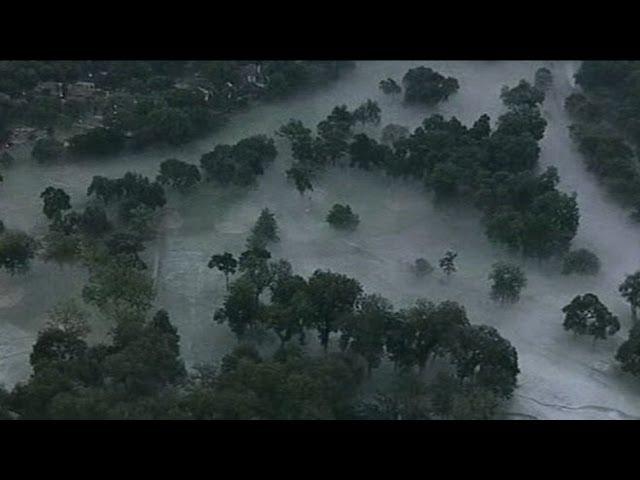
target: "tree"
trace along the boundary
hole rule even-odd
[[[411,268],[417,277],[422,277],[434,271],[433,267],[426,259],[422,258],[417,258]]]
[[[118,132],[107,128],[97,127],[85,133],[76,135],[70,138],[69,143],[69,152],[79,155],[111,155],[117,153],[123,149],[125,144],[124,136]]]
[[[245,274],[249,281],[252,282],[255,288],[256,301],[264,289],[269,286],[273,278],[274,273],[270,267],[268,261],[271,257],[270,252],[262,248],[253,248],[242,252],[238,260],[239,271]]]
[[[60,220],[62,212],[71,208],[69,195],[62,189],[49,186],[40,195],[44,202],[43,211],[46,217],[51,220]]]
[[[305,320],[306,326],[318,330],[320,342],[326,354],[328,349],[330,333],[338,330],[345,320],[353,314],[356,303],[362,292],[362,288],[358,281],[347,276],[329,271],[316,270],[309,279],[307,291],[308,310]]]
[[[162,162],[160,166],[160,173],[157,177],[158,182],[163,185],[170,185],[181,190],[185,190],[191,188],[201,180],[201,176],[197,166],[175,159],[169,159]]]
[[[637,322],[637,309],[640,305],[640,271],[630,275],[627,275],[624,281],[619,287],[619,291],[622,296],[631,306],[631,311],[634,322]]]
[[[79,338],[84,338],[89,334],[90,330],[88,320],[89,316],[88,312],[81,307],[77,300],[72,298],[58,303],[49,313],[49,320],[47,324],[47,328],[61,330]]]
[[[510,342],[502,337],[495,328],[484,325],[469,325],[459,331],[451,351],[451,358],[456,371],[456,375],[461,383],[475,385],[485,388],[502,398],[510,398],[516,385],[519,372],[517,351]]]
[[[517,86],[510,89],[506,86],[503,86],[501,93],[501,98],[504,104],[508,107],[514,107],[527,106],[534,107],[538,104],[542,104],[545,97],[544,91],[533,86],[523,78]]]
[[[388,94],[397,94],[401,93],[402,89],[393,78],[388,78],[379,82],[379,87],[383,93]]]
[[[139,315],[147,311],[151,306],[155,294],[152,277],[146,272],[125,261],[120,257],[111,257],[103,264],[97,264],[92,266],[89,279],[82,292],[83,299],[87,302],[95,305],[104,312],[112,316],[127,315],[131,312]]]
[[[351,207],[348,205],[334,204],[326,218],[328,223],[335,228],[349,230],[355,229],[359,223],[359,216],[351,211]]]
[[[107,217],[105,209],[100,206],[87,206],[81,215],[79,224],[82,231],[86,234],[90,236],[98,237],[109,231],[112,227],[112,226]]]
[[[541,67],[536,70],[534,78],[534,87],[540,91],[545,92],[552,86],[553,82],[553,77],[551,71],[545,67]]]
[[[237,267],[238,263],[231,253],[227,252],[222,253],[224,254],[213,254],[208,264],[208,268],[216,268],[220,271],[225,275],[226,287],[229,291],[229,281],[228,283],[229,275],[235,274]]]
[[[363,124],[369,123],[373,125],[380,125],[380,115],[381,111],[379,106],[377,102],[368,99],[368,100],[355,109],[352,115],[353,121]]]
[[[275,215],[267,208],[264,208],[255,224],[252,228],[249,236],[247,240],[247,249],[265,249],[268,243],[279,241],[277,223],[275,219]]]
[[[603,339],[616,333],[620,328],[620,324],[617,317],[612,314],[604,304],[602,304],[596,295],[591,293],[588,293],[581,296],[577,296],[567,305],[562,310],[565,315],[563,326],[565,330],[570,330],[579,335],[592,335],[594,344],[597,339]]]
[[[636,323],[630,331],[628,339],[620,345],[615,357],[617,361],[621,363],[621,367],[623,371],[628,372],[637,377],[640,376],[640,328]]]
[[[381,142],[386,145],[391,146],[395,144],[395,142],[408,137],[410,133],[408,128],[403,126],[391,123],[387,125],[382,129],[381,136]]]
[[[93,195],[102,200],[105,204],[109,204],[113,200],[117,200],[121,198],[123,194],[122,182],[119,180],[114,180],[100,176],[94,176],[87,190],[87,196],[91,196]]]
[[[528,134],[532,136],[537,142],[543,138],[547,123],[545,119],[541,116],[540,110],[537,106],[533,106],[528,103],[524,103],[516,108],[513,108],[499,117],[497,128],[493,134],[521,135]]]
[[[229,145],[217,145],[214,150],[203,155],[200,160],[201,168],[205,171],[207,180],[214,180],[224,185],[231,183],[235,176],[236,168],[233,157],[233,147]]]
[[[388,343],[396,358],[403,367],[417,366],[422,373],[429,359],[449,352],[452,348],[461,328],[469,324],[464,308],[455,302],[447,301],[437,304],[420,299],[410,308],[398,312],[402,327],[398,332],[393,332],[394,328],[390,329],[394,344]],[[399,333],[400,337],[393,337]]]
[[[459,89],[459,85],[458,80],[452,77],[445,77],[439,73],[428,67],[420,66],[409,70],[402,79],[405,89],[404,101],[408,103],[423,103],[429,105],[434,105],[447,98]]]
[[[491,289],[491,298],[496,301],[513,303],[519,300],[521,290],[527,285],[527,280],[525,274],[519,266],[505,262],[499,262],[492,265],[492,270],[489,275],[489,279],[493,281]]]
[[[305,191],[313,191],[313,187],[309,171],[305,168],[299,165],[294,165],[289,169],[285,172],[286,176],[289,181],[293,182],[296,188],[301,195],[304,195]]]
[[[596,254],[587,249],[582,248],[568,252],[563,258],[562,273],[564,275],[574,274],[585,275],[596,275],[600,269],[600,261]]]
[[[455,272],[457,269],[453,261],[457,258],[458,254],[454,251],[448,250],[445,254],[439,261],[439,265],[443,272],[448,276]]]
[[[0,267],[5,268],[12,276],[16,273],[23,273],[27,271],[30,265],[30,262],[34,257],[39,244],[32,237],[25,233],[20,231],[15,231],[5,230],[0,235]]]
[[[392,305],[388,300],[378,295],[365,295],[357,301],[355,314],[347,318],[340,329],[341,333],[340,341],[342,349],[354,352],[363,357],[367,362],[369,377],[373,369],[379,366],[384,353],[385,333],[388,323],[394,314]]]
[[[262,312],[262,307],[258,300],[259,291],[253,281],[247,276],[242,276],[231,284],[228,295],[225,298],[223,307],[217,310],[214,315],[214,320],[218,323],[227,323],[232,331],[238,338],[242,338],[247,331],[257,326]]]

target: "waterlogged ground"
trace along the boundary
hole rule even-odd
[[[50,166],[37,165],[25,157],[8,173],[0,192],[1,215],[7,226],[42,234],[46,228],[38,195],[48,185],[63,187],[80,207],[92,175],[121,176],[127,169],[154,176],[162,159],[174,157],[195,163],[218,142],[229,143],[256,133],[272,134],[281,124],[294,117],[313,127],[338,103],[354,107],[368,98],[378,101],[382,109],[382,125],[393,122],[414,128],[431,112],[454,115],[468,125],[485,112],[495,120],[502,111],[499,95],[502,84],[513,85],[522,78],[532,79],[535,69],[546,65],[554,74],[555,84],[542,108],[549,123],[542,145],[541,164],[558,166],[562,190],[577,191],[582,220],[574,245],[591,249],[602,259],[603,270],[597,277],[584,278],[560,276],[557,266],[525,262],[529,284],[518,305],[498,308],[489,298],[488,270],[496,260],[522,261],[487,243],[476,211],[470,208],[436,206],[417,183],[391,180],[378,174],[347,170],[331,170],[318,180],[310,198],[303,198],[285,180],[283,173],[291,161],[286,144],[278,139],[279,156],[254,190],[224,189],[205,184],[187,196],[171,193],[159,237],[148,246],[148,260],[157,276],[158,305],[168,310],[181,335],[183,356],[189,364],[219,360],[236,341],[226,327],[212,323],[212,313],[224,297],[224,277],[205,266],[212,252],[241,252],[249,229],[265,206],[276,212],[281,241],[271,249],[274,256],[288,259],[298,273],[309,275],[317,268],[330,269],[358,278],[368,292],[382,294],[400,308],[420,297],[463,302],[473,322],[493,325],[518,348],[521,372],[515,398],[505,406],[505,417],[552,419],[617,419],[640,418],[640,382],[620,372],[612,357],[631,324],[628,308],[616,291],[625,274],[640,268],[640,227],[629,222],[625,212],[614,204],[586,171],[569,138],[562,103],[571,90],[577,62],[358,62],[357,68],[344,79],[321,91],[275,104],[258,106],[235,116],[225,128],[206,139],[179,150],[161,150],[95,162]],[[9,386],[29,375],[28,355],[36,333],[46,320],[46,313],[59,299],[78,294],[87,276],[81,269],[37,262],[26,276],[12,278],[0,272],[0,380]],[[424,64],[460,80],[460,91],[438,108],[404,107],[397,98],[382,95],[376,84],[387,76],[399,80],[408,68]],[[617,337],[592,346],[590,339],[576,338],[562,330],[561,308],[576,295],[593,290],[621,320],[623,327]],[[408,271],[408,263],[421,256],[435,263],[449,247],[458,251],[458,272],[447,282],[439,272],[419,281]],[[334,232],[323,220],[329,208],[335,203],[349,203],[362,220],[358,230],[348,234]],[[97,335],[107,329],[96,320]],[[384,369],[376,375],[383,380]]]

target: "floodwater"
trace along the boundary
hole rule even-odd
[[[629,309],[616,291],[624,276],[640,267],[640,226],[630,223],[626,212],[614,203],[586,170],[567,133],[568,120],[561,105],[571,89],[578,62],[509,62],[487,61],[463,62],[360,62],[346,77],[326,88],[282,102],[260,105],[234,116],[226,127],[207,138],[180,149],[164,149],[95,162],[45,166],[35,164],[25,156],[6,175],[0,190],[0,214],[6,226],[43,234],[46,228],[38,195],[48,184],[64,188],[78,207],[86,201],[85,191],[93,175],[119,176],[128,170],[154,176],[162,159],[173,157],[194,163],[217,143],[231,143],[251,134],[270,134],[292,117],[312,127],[340,103],[353,108],[368,98],[378,101],[382,111],[382,126],[392,122],[414,128],[430,113],[456,116],[467,125],[486,112],[495,120],[503,110],[499,95],[502,84],[515,85],[522,77],[531,80],[536,69],[546,65],[554,74],[554,84],[542,109],[549,124],[541,146],[541,166],[554,165],[559,169],[562,190],[577,192],[582,221],[573,246],[592,249],[604,265],[599,276],[584,278],[561,276],[557,265],[525,262],[488,243],[474,208],[436,206],[417,182],[392,180],[380,174],[349,170],[330,170],[316,181],[311,195],[303,198],[285,179],[283,173],[291,161],[287,144],[278,138],[279,156],[254,189],[222,188],[205,183],[186,196],[171,191],[159,236],[148,245],[147,258],[157,276],[158,306],[167,309],[181,336],[182,355],[189,364],[219,360],[236,342],[226,326],[213,323],[213,310],[221,304],[225,292],[223,275],[206,267],[210,254],[226,251],[241,253],[247,233],[264,206],[276,213],[281,241],[271,249],[274,257],[289,259],[296,272],[306,276],[321,267],[359,278],[368,293],[380,293],[401,309],[422,296],[436,301],[452,299],[464,304],[472,322],[493,325],[518,349],[520,364],[519,388],[504,410],[505,418],[570,419],[640,419],[640,382],[620,371],[613,358],[631,323]],[[0,272],[0,381],[9,387],[29,374],[28,355],[37,330],[46,322],[46,313],[58,300],[78,294],[87,276],[81,268],[36,262],[28,275],[12,277]],[[424,64],[460,80],[460,91],[435,108],[403,106],[399,98],[382,95],[376,84],[387,76],[400,80],[408,68]],[[562,308],[577,294],[593,291],[620,317],[623,328],[614,338],[592,345],[590,339],[576,338],[562,329]],[[488,270],[498,259],[519,262],[526,268],[529,283],[518,305],[499,307],[489,299]],[[458,251],[458,272],[447,281],[439,271],[419,281],[410,272],[407,264],[422,256],[434,264],[449,247]],[[349,203],[362,220],[356,232],[336,233],[323,219],[333,203]],[[95,319],[96,332],[108,328]]]

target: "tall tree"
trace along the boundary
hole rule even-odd
[[[579,294],[567,305],[562,310],[565,315],[563,326],[565,330],[570,330],[579,335],[592,335],[594,344],[597,339],[604,339],[608,336],[614,335],[620,328],[620,323],[617,317],[611,313],[605,305],[601,303],[599,299],[595,294],[588,293],[581,296]]]
[[[62,189],[49,186],[42,192],[40,196],[43,200],[43,212],[48,219],[53,220],[59,220],[63,211],[71,209],[70,198],[68,194]]]
[[[638,271],[633,274],[627,275],[624,281],[619,287],[619,291],[622,296],[631,306],[631,311],[634,322],[637,322],[637,310],[640,305],[640,271]]]
[[[229,290],[229,275],[235,274],[237,267],[238,263],[232,254],[228,252],[224,252],[223,254],[214,254],[211,258],[208,263],[208,268],[216,268],[224,274],[225,278],[226,286],[227,290]]]
[[[492,265],[492,270],[489,275],[489,279],[493,281],[491,289],[491,298],[497,301],[514,303],[519,300],[521,291],[527,284],[527,280],[523,271],[519,266],[505,262],[499,262]]]

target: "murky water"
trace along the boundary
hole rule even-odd
[[[161,150],[97,162],[44,166],[23,159],[8,173],[0,191],[1,215],[7,226],[41,233],[46,227],[38,195],[49,184],[64,188],[80,206],[92,175],[117,176],[129,170],[155,176],[160,162],[170,156],[197,163],[201,155],[218,142],[230,143],[256,133],[271,134],[288,119],[297,117],[313,128],[335,105],[344,103],[353,108],[368,98],[378,101],[382,109],[382,126],[392,122],[415,128],[429,113],[440,112],[469,124],[486,112],[495,120],[503,110],[499,97],[501,85],[532,78],[537,67],[546,66],[553,71],[555,84],[542,109],[549,123],[542,145],[541,164],[558,166],[562,190],[577,191],[582,220],[574,245],[591,249],[602,259],[603,270],[596,278],[565,278],[550,266],[527,261],[528,286],[517,306],[497,307],[489,298],[488,270],[499,259],[522,261],[487,243],[476,210],[435,206],[419,185],[358,171],[330,171],[317,181],[310,199],[301,197],[286,181],[283,173],[291,161],[286,143],[278,140],[279,157],[253,190],[223,189],[206,184],[186,196],[170,193],[161,235],[150,245],[147,254],[158,270],[158,304],[168,310],[181,335],[183,356],[188,363],[218,360],[236,342],[226,327],[212,323],[213,309],[220,304],[224,294],[224,276],[205,265],[212,252],[241,252],[249,229],[264,206],[276,213],[282,241],[271,249],[274,257],[288,258],[296,271],[306,276],[321,267],[357,277],[368,291],[383,294],[400,308],[420,297],[457,300],[465,305],[473,322],[493,325],[518,348],[521,371],[516,398],[505,408],[516,417],[557,418],[640,418],[640,383],[620,372],[612,357],[631,323],[628,308],[616,291],[624,275],[640,267],[640,227],[627,221],[626,213],[612,202],[585,169],[567,134],[568,120],[562,108],[578,62],[358,62],[357,68],[341,81],[325,89],[281,103],[257,106],[236,116],[222,131],[180,150]],[[36,262],[31,272],[23,277],[0,275],[0,378],[8,387],[28,374],[28,354],[36,332],[46,319],[46,311],[60,299],[78,292],[87,276],[79,269]],[[460,91],[437,108],[406,107],[396,98],[383,96],[376,84],[388,76],[399,80],[409,67],[425,64],[460,80]],[[621,319],[624,328],[616,337],[592,347],[590,339],[577,339],[563,330],[561,308],[577,294],[593,290]],[[448,247],[458,251],[458,272],[447,282],[439,272],[417,281],[406,264],[421,256],[435,264]],[[335,233],[323,220],[329,208],[335,202],[348,202],[359,215],[362,223],[354,233]]]

